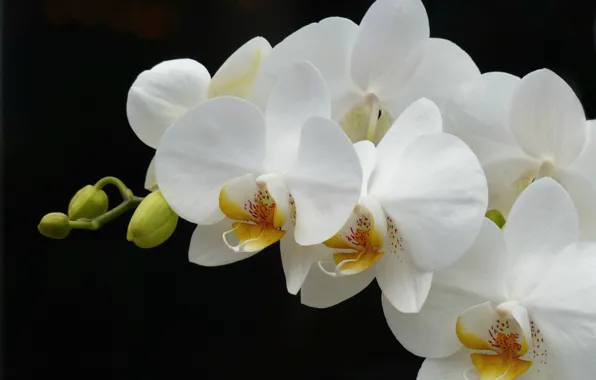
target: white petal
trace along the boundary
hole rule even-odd
[[[385,89],[397,88],[407,80],[416,67],[417,59],[412,61],[411,56],[418,48],[422,49],[423,45],[429,37],[429,26],[427,14],[423,4],[420,0],[377,0],[371,5],[360,24],[360,32],[353,48],[351,62],[351,75],[355,83],[365,92],[381,92]]]
[[[591,182],[582,175],[570,170],[559,170],[557,173],[557,179],[567,192],[572,199],[579,217],[580,235],[580,240],[596,241],[596,182]]]
[[[455,90],[463,83],[476,79],[480,76],[480,72],[473,60],[465,51],[451,41],[435,38],[431,38],[425,42],[423,57],[416,70],[404,89],[402,89],[397,97],[388,101],[384,101],[384,107],[393,115],[398,115],[410,104],[421,97],[426,97],[434,102],[443,110],[447,100],[451,98]]]
[[[524,155],[519,155],[496,160],[484,165],[483,168],[487,178],[489,193],[489,209],[494,209],[499,210],[506,218],[514,203],[525,187],[532,182],[539,168],[539,163]]]
[[[594,183],[596,183],[596,165],[593,164],[596,162],[596,120],[588,121],[588,137],[584,149],[578,158],[572,163],[571,168],[580,173],[589,180]]]
[[[460,349],[461,345],[455,333],[455,328],[458,316],[471,307],[488,300],[503,301],[506,288],[504,272],[505,263],[502,259],[505,249],[502,233],[495,224],[485,218],[480,234],[472,246],[460,260],[444,270],[435,272],[430,292],[426,301],[419,313],[415,314],[402,313],[398,311],[383,297],[383,309],[390,328],[401,344],[416,356],[438,358],[449,356]]]
[[[444,114],[444,127],[446,131],[459,137],[470,146],[483,164],[487,163],[497,158],[508,158],[514,156],[525,156],[517,144],[509,127],[509,105],[512,97],[520,81],[518,77],[502,72],[490,72],[484,74],[473,81],[463,84],[457,88],[452,97],[446,104]]]
[[[204,66],[197,62],[189,59],[178,59],[160,63],[151,69],[143,72],[138,76],[129,90],[126,109],[129,123],[134,132],[144,143],[153,148],[157,147],[164,132],[171,124],[188,110],[206,99],[208,86],[211,78]]]
[[[255,93],[253,99],[260,107],[265,107],[271,87],[276,83],[278,77],[295,62],[308,61],[312,63],[321,71],[329,87],[332,98],[336,98],[353,86],[349,77],[349,68],[350,56],[354,41],[358,33],[358,26],[349,19],[337,17],[330,17],[319,22],[310,24],[293,33],[273,48],[270,54],[264,61],[255,84]]]
[[[292,168],[285,175],[285,182],[295,202],[296,208],[296,226],[295,233],[296,241],[302,245],[318,244],[330,238],[337,233],[351,214],[360,194],[362,183],[362,169],[355,151],[351,142],[338,125],[330,120],[322,118],[312,118],[304,125],[300,139],[300,146],[296,161]]]
[[[470,247],[480,230],[488,201],[488,193],[486,179],[477,159],[470,149],[463,142],[452,135],[439,133],[421,136],[406,149],[400,162],[396,163],[394,172],[383,188],[375,192],[386,214],[392,218],[409,246],[413,261],[422,270],[429,271],[443,268],[453,263]]]
[[[229,97],[222,97],[206,101],[180,118],[165,134],[156,154],[156,172],[159,187],[168,203],[177,214],[188,221],[199,224],[212,224],[223,217],[218,205],[219,193],[224,184],[233,179],[248,173],[261,174],[265,151],[266,133],[263,116],[255,106],[241,99]]]
[[[512,132],[521,148],[529,155],[537,159],[550,158],[561,164],[567,164],[573,162],[580,154],[584,146],[587,136],[587,125],[584,111],[579,100],[569,85],[551,70],[543,69],[532,72],[524,77],[511,101],[510,125]]]
[[[155,173],[155,157],[153,157],[149,165],[147,170],[144,184],[144,188],[149,191],[153,191],[154,189],[157,185],[157,181]]]
[[[432,283],[433,272],[419,270],[412,261],[408,252],[386,251],[376,265],[376,277],[384,296],[391,305],[396,309],[405,313],[416,313],[420,311],[428,295]]]
[[[354,144],[354,148],[358,156],[362,169],[363,174],[363,178],[361,196],[362,197],[366,196],[368,187],[369,179],[375,167],[376,163],[376,149],[373,143],[367,140],[363,140]]]
[[[252,256],[258,252],[235,252],[225,245],[222,237],[223,233],[232,228],[232,221],[226,218],[216,224],[207,226],[198,225],[193,233],[190,244],[189,253],[189,261],[199,265],[209,267],[225,265],[245,259]]]
[[[596,246],[593,242],[575,247],[570,247],[557,257],[548,271],[542,274],[542,281],[528,297],[521,301],[532,310],[532,317],[540,329],[545,343],[549,345],[547,366],[555,379],[591,379],[596,371],[596,362],[593,357],[596,346],[596,278]]]
[[[287,235],[280,242],[280,250],[283,268],[286,279],[286,283],[287,289],[290,294],[296,295],[301,288],[315,261],[324,254],[328,252],[327,248],[321,245],[309,246],[302,246],[296,243],[292,231],[288,231]]]
[[[426,134],[439,133],[442,129],[442,122],[440,110],[433,102],[425,98],[421,98],[415,102],[404,111],[393,124],[380,142],[377,147],[377,152],[376,167],[369,186],[373,194],[376,190],[381,191],[384,186],[387,186],[386,181],[392,180],[392,175],[397,165],[407,148],[419,137]]]
[[[271,93],[265,115],[267,130],[268,167],[272,171],[285,171],[295,158],[297,151],[302,127],[307,120],[316,116],[329,118],[331,114],[331,103],[325,82],[319,71],[311,64],[307,62],[300,62],[292,65],[288,70],[283,73]]]
[[[371,268],[357,274],[346,276],[333,277],[326,274],[315,264],[310,271],[301,289],[301,301],[304,305],[316,308],[326,308],[334,306],[350,298],[365,289],[373,280],[375,276],[375,269]],[[322,249],[330,250],[323,247]]]
[[[423,363],[416,380],[477,380],[481,379],[470,358],[470,353],[467,349],[462,349],[455,354],[445,359],[426,359]]]
[[[557,254],[570,245],[576,243],[579,239],[579,232],[578,217],[572,200],[562,187],[556,182],[549,178],[543,178],[534,182],[523,191],[514,205],[504,228],[504,234],[507,247],[507,258],[510,274],[510,290],[512,299],[518,299],[528,294],[539,282],[544,271],[548,269]]]
[[[271,47],[268,41],[262,37],[255,37],[244,44],[229,57],[219,69],[214,76],[209,87],[208,94],[210,98],[226,95],[248,99],[252,96],[253,85],[258,73],[258,71],[263,60],[271,51]]]

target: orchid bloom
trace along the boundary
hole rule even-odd
[[[270,44],[263,37],[256,37],[244,44],[227,59],[212,78],[206,68],[200,63],[191,59],[177,59],[162,62],[150,69],[142,72],[135,80],[128,93],[127,108],[128,121],[132,129],[142,142],[156,150],[164,133],[169,126],[189,110],[206,100],[224,95],[234,96],[250,100],[255,79],[261,63],[271,50]],[[154,160],[152,160],[147,171],[145,183],[146,190],[154,190],[156,186]]]
[[[467,53],[450,41],[429,37],[429,23],[425,8],[420,0],[377,0],[370,7],[359,25],[345,18],[333,17],[303,27],[276,45],[264,62],[255,84],[255,101],[264,104],[271,83],[275,83],[276,77],[295,61],[308,60],[318,67],[327,81],[333,102],[333,119],[338,121],[353,142],[366,139],[378,143],[393,121],[414,101],[422,97],[432,100],[441,108],[457,86],[480,75],[479,70]]]
[[[324,80],[316,68],[307,62],[294,64],[281,78],[272,91],[265,115],[254,105],[240,98],[222,97],[206,101],[180,118],[165,132],[156,154],[156,171],[159,188],[174,211],[183,218],[198,225],[192,237],[189,253],[190,261],[203,266],[214,266],[228,264],[251,256],[281,239],[289,231],[294,237],[291,244],[307,245],[320,243],[334,235],[348,218],[358,200],[362,179],[362,172],[357,155],[350,141],[337,124],[330,120],[330,101]]]
[[[424,363],[418,375],[418,380],[513,380],[589,379],[596,373],[596,363],[593,359],[596,339],[596,243],[579,243],[580,232],[578,216],[572,200],[561,185],[548,177],[536,181],[524,190],[512,208],[503,231],[487,219],[476,241],[465,255],[451,267],[435,273],[432,287],[426,303],[418,315],[401,314],[384,297],[383,306],[389,326],[399,341],[414,354],[428,358]]]
[[[484,74],[476,80],[461,86],[448,104],[445,111],[446,128],[464,140],[474,151],[482,163],[489,183],[489,208],[498,210],[506,216],[517,197],[532,181],[544,177],[553,178],[563,186],[574,201],[579,213],[583,239],[596,240],[596,171],[593,166],[596,155],[596,146],[593,139],[589,139],[589,125],[579,100],[570,87],[559,76],[548,70],[544,69],[532,72],[521,79],[509,74],[497,72]]]
[[[458,138],[442,132],[441,114],[437,106],[429,100],[422,98],[414,103],[400,115],[376,148],[369,140],[355,143],[364,175],[359,203],[343,227],[322,245],[311,247],[293,247],[296,252],[292,257],[304,257],[303,266],[294,266],[295,272],[286,271],[287,283],[295,286],[289,292],[295,294],[301,288],[302,304],[320,308],[332,306],[360,292],[376,277],[383,293],[397,309],[407,312],[417,312],[425,301],[432,279],[434,270],[448,266],[459,258],[473,242],[480,229],[488,200],[486,180],[478,161],[470,149]],[[294,252],[282,242],[282,251],[287,254]]]

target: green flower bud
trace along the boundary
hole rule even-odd
[[[68,216],[62,213],[54,212],[56,213],[50,213],[44,216],[41,220],[38,226],[38,229],[41,234],[49,238],[56,239],[63,239],[67,237],[72,229],[70,225],[70,221]]]
[[[91,185],[87,185],[77,192],[70,202],[68,209],[68,214],[71,220],[88,219],[94,219],[106,213],[108,209],[108,198],[106,194],[102,189],[98,189]]]
[[[134,242],[139,248],[152,248],[161,244],[167,240],[174,233],[178,220],[178,215],[174,213],[163,197],[159,190],[148,195],[139,205],[129,223],[127,234],[127,240]]]
[[[495,209],[491,210],[488,210],[485,215],[485,216],[496,224],[499,228],[503,228],[504,224],[505,225],[506,221],[502,213]]]

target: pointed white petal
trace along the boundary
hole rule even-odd
[[[368,187],[369,179],[372,173],[375,168],[376,162],[376,149],[373,143],[367,140],[361,141],[354,144],[354,148],[357,154],[362,168],[363,174],[363,178],[361,196],[363,197],[367,195],[367,191]]]
[[[584,111],[579,100],[569,85],[561,77],[549,70],[543,69],[532,72],[523,78],[511,101],[510,125],[512,132],[521,148],[529,155],[537,159],[549,158],[554,160],[559,164],[569,164],[577,158],[583,149],[587,136],[587,124]]]
[[[329,118],[331,114],[331,105],[328,91],[324,80],[319,71],[311,64],[307,62],[300,62],[292,65],[288,70],[283,73],[271,93],[265,115],[267,130],[268,165],[271,171],[285,171],[292,163],[296,155],[302,127],[307,120],[316,116]]]
[[[480,377],[470,358],[470,353],[467,349],[462,349],[455,354],[445,359],[426,359],[423,363],[416,380],[479,380]]]
[[[336,124],[330,120],[316,117],[306,122],[301,132],[299,150],[295,164],[284,176],[286,185],[294,199],[296,207],[296,224],[295,233],[296,241],[302,245],[318,244],[330,238],[337,233],[351,214],[360,194],[362,183],[362,169],[352,143]]]
[[[351,77],[363,92],[382,92],[387,93],[389,89],[398,90],[400,84],[404,84],[414,71],[422,52],[424,43],[429,39],[429,26],[427,14],[423,4],[420,0],[377,0],[371,5],[360,24],[360,32],[353,48],[351,62]],[[414,54],[417,59],[411,59]]]
[[[233,179],[249,173],[260,175],[265,154],[266,132],[263,116],[255,106],[241,99],[229,97],[221,97],[206,101],[183,116],[165,133],[156,154],[156,172],[159,187],[168,203],[177,214],[188,221],[199,224],[211,224],[219,220],[223,215],[219,209],[218,202],[219,194],[224,184]]]
[[[462,84],[480,77],[480,72],[473,60],[465,51],[451,41],[437,38],[431,38],[424,44],[424,51],[422,59],[413,75],[399,95],[390,100],[382,102],[391,115],[398,115],[414,101],[422,97],[430,99],[443,109],[447,100],[451,98],[455,90]]]
[[[532,317],[541,331],[544,341],[548,346],[548,367],[554,378],[559,379],[584,379],[591,378],[596,371],[596,363],[593,359],[593,354],[596,349],[596,286],[596,245],[592,243],[586,243],[579,246],[570,247],[559,255],[547,271],[541,275],[541,282],[529,296],[522,301],[532,312]]]
[[[314,264],[301,288],[301,301],[304,305],[316,308],[326,308],[334,306],[354,296],[366,288],[373,280],[375,276],[375,271],[373,267],[357,274],[347,276],[333,277],[326,274],[316,265]],[[329,249],[322,247],[326,249],[329,253]]]
[[[144,188],[149,191],[153,191],[154,187],[158,186],[157,185],[157,181],[155,173],[155,157],[153,157],[149,165],[147,170],[144,184]]]
[[[358,26],[349,19],[337,17],[330,17],[319,22],[310,24],[293,33],[273,48],[270,54],[263,62],[255,86],[253,101],[261,107],[265,108],[271,89],[281,74],[296,62],[309,61],[319,69],[327,82],[332,98],[336,98],[353,86],[349,77],[349,68],[350,56],[354,41],[358,33]]]
[[[400,313],[383,296],[383,309],[389,326],[395,336],[405,348],[417,356],[439,358],[448,356],[460,349],[461,345],[455,333],[455,328],[458,316],[471,307],[489,300],[503,301],[506,290],[504,271],[505,263],[502,259],[505,249],[502,233],[495,224],[485,218],[480,234],[472,246],[460,260],[444,270],[435,272],[432,285],[427,300],[418,314]]]
[[[504,234],[507,247],[507,258],[510,274],[509,286],[512,299],[518,299],[528,294],[539,282],[543,273],[548,269],[559,252],[578,241],[580,232],[578,222],[578,218],[573,202],[561,185],[549,178],[543,178],[534,182],[524,190],[514,205],[504,228]]]
[[[431,101],[425,98],[421,98],[415,102],[404,111],[393,124],[378,145],[377,150],[376,168],[370,182],[371,193],[378,191],[382,191],[383,187],[388,186],[386,182],[392,180],[392,175],[407,148],[420,136],[427,134],[439,133],[442,129],[441,113],[437,106]]]
[[[490,72],[482,75],[475,80],[459,86],[451,98],[446,104],[444,114],[444,130],[456,135],[469,145],[482,163],[487,163],[498,158],[507,158],[521,156],[525,156],[517,144],[509,127],[509,107],[510,101],[520,81],[518,77],[502,72]]]
[[[210,98],[226,95],[249,99],[251,98],[254,82],[263,59],[270,53],[271,47],[268,41],[262,37],[255,37],[244,44],[229,57],[219,69],[214,76],[209,87],[208,94]]]
[[[129,91],[127,102],[127,115],[129,123],[134,132],[144,143],[153,148],[157,147],[164,132],[171,124],[188,110],[206,99],[208,87],[211,79],[209,74],[203,65],[190,59],[177,59],[160,63],[151,69],[143,72],[138,76]]]
[[[223,233],[232,228],[232,221],[226,218],[221,221],[213,225],[206,226],[198,225],[193,233],[190,244],[189,253],[189,261],[199,265],[209,267],[225,265],[245,259],[252,256],[258,252],[235,252],[225,245],[222,237]]]
[[[525,188],[531,183],[539,169],[539,163],[528,157],[525,155],[513,156],[507,158],[497,159],[483,166],[484,171],[487,178],[489,193],[489,209],[494,209],[498,210],[506,217],[517,198]]]
[[[302,246],[296,243],[294,235],[292,231],[288,231],[288,234],[280,242],[280,250],[283,268],[286,279],[286,283],[287,289],[290,294],[296,295],[303,285],[314,262],[328,252],[327,248],[321,245],[309,246]]]
[[[398,163],[385,186],[374,193],[378,198],[386,214],[394,220],[397,227],[408,244],[413,261],[422,270],[429,271],[446,267],[454,262],[470,247],[480,230],[488,201],[488,193],[486,179],[477,159],[470,149],[460,140],[452,135],[439,133],[421,136],[409,146]]]
[[[591,182],[586,178],[577,172],[570,170],[559,170],[557,173],[557,179],[567,192],[572,199],[579,217],[580,233],[580,240],[596,241],[596,182]]]
[[[573,162],[570,168],[579,173],[592,182],[596,184],[596,165],[593,164],[596,162],[596,120],[590,120],[588,123],[588,135],[586,143],[582,152],[578,158]]]

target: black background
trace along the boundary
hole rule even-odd
[[[262,35],[274,44],[303,25],[337,14],[359,22],[372,0],[180,0],[176,1],[92,0],[49,0],[41,2],[5,1],[3,31],[3,243],[3,379],[75,378],[80,379],[155,379],[264,378],[415,379],[421,360],[406,352],[394,338],[384,320],[376,283],[351,300],[329,310],[314,310],[300,305],[299,298],[287,294],[277,246],[236,265],[218,268],[204,268],[187,262],[187,249],[193,226],[182,222],[172,239],[154,250],[141,250],[125,240],[127,217],[95,232],[76,231],[67,240],[53,241],[39,235],[35,227],[43,213],[65,210],[74,191],[107,175],[118,176],[141,195],[146,166],[154,152],[139,141],[127,124],[125,109],[127,90],[138,73],[163,60],[188,56],[201,62],[213,73],[236,48],[253,36]],[[596,117],[595,1],[559,0],[425,0],[433,36],[451,39],[470,53],[482,71],[506,71],[520,76],[542,67],[551,68],[571,84],[582,101],[588,117]],[[109,193],[117,203],[117,193]]]

